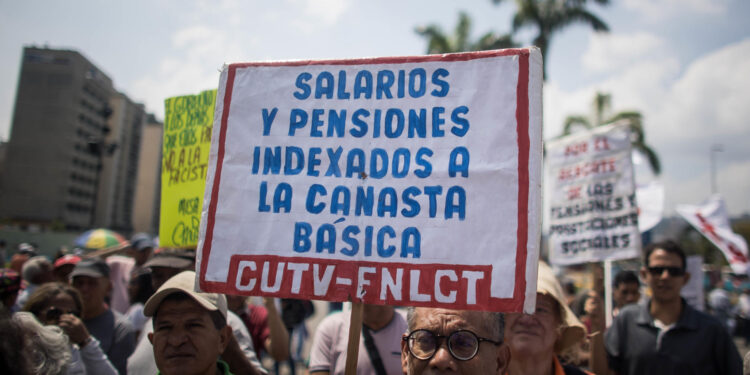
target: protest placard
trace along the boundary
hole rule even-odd
[[[640,234],[638,228],[638,209],[636,203],[632,161],[630,132],[628,126],[623,124],[613,124],[576,134],[547,143],[547,153],[548,169],[547,180],[550,186],[549,250],[551,263],[561,265],[639,257],[640,253]]]
[[[198,248],[198,280],[201,290],[240,294],[416,306],[441,306],[464,309],[533,312],[540,226],[541,172],[541,55],[533,48],[429,56],[343,60],[244,63],[227,65],[221,73]]]
[[[203,199],[214,112],[217,90],[202,91],[199,95],[189,95],[169,98],[165,100],[165,117],[162,150],[161,190],[159,238],[161,247],[193,247],[197,245],[201,210]]]

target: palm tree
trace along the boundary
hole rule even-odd
[[[546,70],[547,54],[552,36],[562,29],[574,23],[583,23],[588,25],[598,32],[606,32],[610,30],[605,22],[586,9],[587,0],[515,0],[517,9],[512,22],[513,33],[526,26],[536,26],[537,34],[532,43],[540,48],[543,58],[544,79],[546,80]],[[592,0],[601,5],[607,5],[610,0]],[[491,0],[497,5],[505,0]]]
[[[434,24],[426,26],[417,27],[415,30],[416,33],[428,39],[427,54],[486,50],[493,49],[517,47],[510,34],[498,35],[490,31],[474,42],[469,41],[469,36],[471,29],[471,18],[464,12],[459,12],[459,21],[452,36],[448,36],[443,32],[441,27]]]
[[[643,118],[640,112],[634,111],[623,111],[610,116],[611,108],[611,95],[603,93],[597,92],[595,96],[593,104],[594,110],[592,119],[579,115],[568,116],[565,121],[562,136],[570,135],[575,127],[583,127],[590,130],[594,127],[621,121],[627,122],[631,130],[631,140],[633,148],[646,157],[654,174],[659,175],[661,171],[660,161],[656,153],[645,141],[645,135],[642,122]]]

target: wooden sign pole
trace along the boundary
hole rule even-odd
[[[612,285],[612,260],[604,260],[604,279],[605,301],[605,321],[606,327],[611,326],[612,322],[612,315],[613,305],[612,292],[613,294]]]
[[[361,302],[352,302],[347,352],[345,368],[345,375],[356,375],[358,355],[359,343],[362,326],[363,303]]]

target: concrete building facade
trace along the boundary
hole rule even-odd
[[[135,202],[135,193],[142,136],[142,131],[146,118],[145,108],[142,104],[134,103],[125,95],[121,93],[115,93],[110,100],[113,115],[107,120],[110,131],[98,146],[102,164],[96,208],[95,226],[108,228],[129,235],[133,230],[133,222],[132,215]]]
[[[0,181],[0,221],[22,227],[33,226],[50,229],[82,230],[97,227],[106,227],[130,236],[133,230],[139,162],[144,128],[151,118],[142,104],[135,103],[125,95],[116,91],[110,78],[77,51],[30,47],[25,47],[23,54],[10,136],[3,175]],[[153,197],[146,197],[153,205]]]
[[[100,157],[95,152],[93,145],[110,131],[107,122],[112,112],[109,102],[114,90],[111,79],[83,56],[75,51],[26,47],[23,53],[4,176],[0,194],[0,218],[14,223],[59,226],[75,229],[87,228],[93,224],[100,168]]]
[[[133,228],[135,232],[144,232],[154,235],[158,235],[160,198],[163,125],[152,115],[148,115],[143,127],[135,198],[135,205],[133,215]]]

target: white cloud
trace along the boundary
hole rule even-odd
[[[201,43],[214,38],[219,34],[217,31],[213,30],[206,26],[202,25],[199,25],[190,27],[179,30],[173,35],[172,39],[174,46],[180,48],[187,47],[196,42]]]
[[[750,116],[750,108],[747,104],[747,99],[750,95],[750,67],[747,63],[750,59],[750,38],[743,41],[730,45],[697,60],[688,67],[682,77],[671,87],[668,100],[663,105],[662,110],[657,113],[658,120],[664,123],[666,138],[671,134],[681,134],[683,140],[699,141],[708,136],[718,140],[739,135],[750,136],[750,129],[747,125],[747,120]]]
[[[240,0],[198,0],[193,2],[192,7],[186,7],[188,10],[184,15],[188,24],[204,22],[210,19],[220,21],[222,25],[229,25],[235,27],[240,26],[243,20],[254,16],[258,13],[257,6],[248,2],[243,2]]]
[[[131,93],[134,97],[145,101],[147,108],[152,109],[158,118],[163,118],[164,110],[164,100],[169,97],[180,95],[194,94],[204,90],[218,87],[219,71],[223,62],[242,61],[243,45],[241,40],[233,39],[230,32],[203,25],[196,25],[176,31],[172,37],[171,53],[166,54],[164,58],[156,64],[159,68],[133,83]]]
[[[153,64],[154,68],[141,78],[130,84],[127,90],[134,98],[145,103],[159,118],[163,118],[163,99],[173,96],[190,94],[217,87],[222,63],[268,59],[261,46],[268,38],[258,30],[272,30],[280,24],[286,24],[285,28],[298,29],[306,33],[314,33],[338,23],[350,5],[344,0],[286,0],[283,9],[231,0],[214,1],[200,0],[195,6],[179,16],[189,25],[173,32],[170,39],[171,45],[167,47]]]
[[[582,56],[582,64],[588,69],[600,72],[608,72],[618,70],[631,64],[648,55],[664,55],[663,49],[665,44],[663,39],[652,34],[644,32],[631,34],[597,33],[591,33],[587,49]]]
[[[725,200],[730,217],[750,212],[750,196],[748,192],[750,188],[750,160],[731,164],[719,169],[716,177],[718,192]],[[710,170],[706,169],[699,173],[695,174],[688,180],[673,178],[668,175],[664,175],[665,195],[665,206],[669,208],[665,209],[665,216],[671,216],[675,214],[673,207],[679,204],[699,204],[711,195],[711,179]],[[708,158],[707,152],[704,158]]]
[[[589,87],[572,92],[564,92],[554,81],[550,81],[544,85],[544,100],[543,104],[544,128],[544,138],[548,140],[557,137],[562,133],[564,121],[567,116],[578,114],[588,114],[591,101],[596,91],[594,87]]]
[[[291,9],[301,9],[301,13],[298,17],[293,17],[288,21],[299,29],[304,32],[311,32],[320,27],[329,27],[337,23],[342,15],[346,12],[351,3],[344,0],[289,0]]]
[[[545,84],[544,99],[544,133],[546,140],[561,134],[565,118],[572,115],[582,115],[591,118],[593,114],[593,102],[596,92],[608,93],[612,95],[612,109],[614,113],[625,110],[638,110],[648,117],[648,109],[655,103],[660,103],[667,94],[667,86],[674,78],[679,68],[678,62],[673,58],[661,58],[650,60],[646,59],[632,64],[618,74],[595,84],[568,93],[558,87],[553,80]]]
[[[347,8],[349,3],[345,0],[305,0],[304,13],[309,16],[318,19],[324,23],[324,24],[331,25],[337,22],[339,18],[343,15]]]
[[[682,14],[689,13],[721,15],[726,13],[727,9],[727,0],[625,0],[624,5],[628,8],[632,9],[653,20],[663,20],[668,18],[677,17]]]
[[[728,207],[730,214],[737,215],[744,212],[747,213],[750,207],[750,180],[750,160],[733,163],[719,170],[717,177],[717,188],[720,195],[727,197],[732,197],[732,205]]]
[[[750,211],[750,149],[746,146],[750,136],[750,128],[747,124],[750,112],[747,100],[750,95],[750,64],[750,37],[707,54],[693,61],[682,70],[676,58],[647,54],[598,83],[570,92],[561,89],[552,81],[545,86],[545,135],[546,139],[560,134],[564,117],[573,114],[589,114],[594,93],[600,91],[612,93],[614,112],[630,109],[638,110],[643,114],[647,141],[660,156],[667,195],[667,211],[679,203],[697,203],[706,198],[710,191],[709,151],[712,144],[722,144],[726,152],[719,153],[718,182],[733,215]]]

